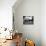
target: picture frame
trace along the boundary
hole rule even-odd
[[[34,16],[23,16],[23,24],[34,24]]]

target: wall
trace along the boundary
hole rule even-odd
[[[17,1],[15,0],[0,0],[0,27],[6,27],[10,29],[12,29],[12,8],[13,4]]]
[[[42,42],[42,46],[46,46],[46,0],[42,0],[41,3],[41,37],[42,39],[41,38]]]
[[[34,40],[36,44],[36,46],[41,46],[41,0],[23,0],[16,8],[16,5],[13,6],[13,10],[15,22],[14,21],[15,25],[15,29],[19,31],[17,32],[22,32],[23,33],[23,37],[26,38]],[[32,25],[24,25],[23,22],[23,16],[34,16],[34,24]]]

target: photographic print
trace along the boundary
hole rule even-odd
[[[23,24],[34,24],[34,16],[23,16]]]

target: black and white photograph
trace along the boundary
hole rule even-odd
[[[23,24],[34,24],[34,16],[23,16]]]

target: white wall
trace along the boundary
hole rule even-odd
[[[10,29],[12,28],[12,7],[16,1],[17,0],[0,0],[0,27],[6,27]]]
[[[42,46],[46,46],[46,0],[42,0],[41,3],[41,34],[42,42]]]
[[[23,33],[25,38],[28,37],[26,38],[31,39],[35,41],[36,45],[37,46],[41,46],[41,0],[23,0],[23,2],[19,5],[16,7],[16,5],[14,5],[14,9],[12,10],[14,10],[15,22],[15,27],[17,31],[18,29],[18,32],[22,32]],[[23,16],[34,16],[34,24],[32,25],[24,25],[23,22]]]

